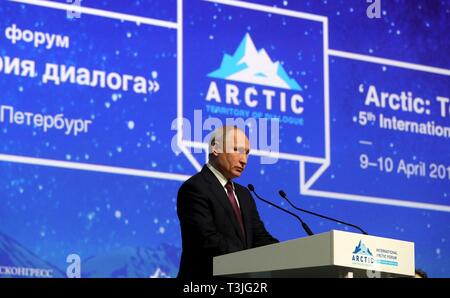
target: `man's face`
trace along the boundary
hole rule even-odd
[[[249,141],[244,132],[235,128],[234,130],[231,130],[227,133],[225,141],[223,145],[218,147],[223,150],[218,150],[219,152],[215,154],[217,156],[216,160],[216,164],[220,172],[228,179],[232,179],[240,176],[244,169],[247,163],[250,146]]]

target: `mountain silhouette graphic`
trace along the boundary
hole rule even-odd
[[[82,277],[91,278],[157,278],[177,277],[180,254],[180,248],[166,243],[152,247],[143,247],[139,246],[135,247],[128,246],[99,255],[89,257],[82,262]]]
[[[268,86],[282,88],[291,90],[302,91],[302,89],[295,79],[291,79],[279,61],[273,62],[264,48],[258,51],[249,33],[246,33],[235,52],[232,56],[225,54],[223,57],[220,67],[216,70],[208,74],[209,77],[248,83]]]
[[[353,253],[354,254],[359,254],[373,256],[369,248],[368,248],[363,244],[361,240],[360,240],[359,244],[356,247]]]
[[[41,269],[52,270],[52,277],[66,277],[65,273],[57,267],[49,262],[42,259],[38,256],[12,238],[0,232],[0,265],[2,266],[24,268],[37,268]],[[18,277],[16,276],[2,275],[1,277]]]
[[[179,247],[165,243],[159,245],[150,247],[124,247],[99,255],[89,257],[81,260],[81,277],[86,278],[114,278],[118,277],[145,278],[159,278],[176,277],[178,270],[181,249]],[[52,270],[52,277],[61,278],[67,277],[65,272],[56,266],[38,256],[12,238],[0,232],[0,266],[24,268],[31,268],[48,269]],[[7,277],[19,277],[17,276],[2,274],[0,278]]]

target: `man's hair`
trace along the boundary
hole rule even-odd
[[[227,135],[231,131],[235,131],[240,129],[235,125],[233,126],[224,126],[216,128],[211,135],[209,143],[208,150],[209,156],[208,154],[209,159],[214,158],[213,151],[214,147],[218,144],[219,148],[225,152]]]

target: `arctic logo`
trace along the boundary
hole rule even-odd
[[[273,62],[264,48],[258,51],[249,33],[247,33],[242,40],[234,54],[231,56],[227,54],[224,55],[221,63],[220,68],[208,74],[209,77],[235,81],[281,88],[291,90],[302,91],[302,89],[295,79],[290,78],[279,61]]]
[[[360,240],[359,244],[356,247],[353,253],[354,254],[359,254],[373,256],[369,248],[368,248],[363,244],[361,240]]]
[[[361,242],[361,239],[353,252],[352,261],[355,263],[370,265],[374,264],[374,260],[373,255],[369,248]]]

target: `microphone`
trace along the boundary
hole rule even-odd
[[[368,233],[366,232],[361,228],[355,225],[345,222],[326,216],[310,211],[299,208],[294,205],[287,197],[286,193],[282,190],[280,190],[279,193],[279,195],[283,198],[295,209],[299,211],[307,213],[313,215],[329,220],[355,228],[362,232],[363,234],[368,235]]]
[[[297,215],[281,207],[280,207],[273,203],[264,199],[257,194],[253,185],[252,184],[248,184],[248,188],[257,198],[266,203],[289,214],[295,217],[300,221],[303,228],[306,233],[310,236],[314,235],[314,234],[306,223]]]

